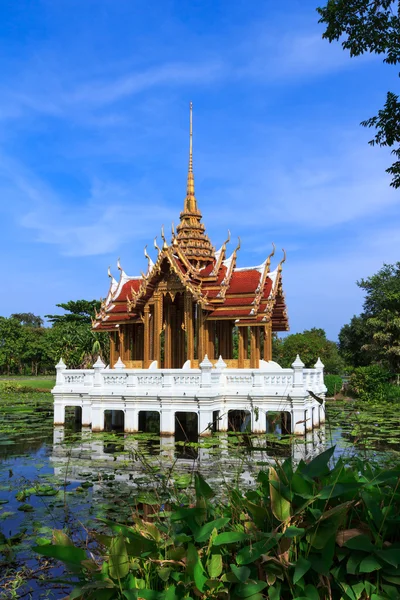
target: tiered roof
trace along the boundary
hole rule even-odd
[[[217,320],[232,320],[238,325],[252,325],[272,322],[272,331],[284,331],[289,329],[282,283],[282,266],[286,258],[285,254],[275,269],[271,271],[271,260],[275,252],[274,245],[272,252],[260,266],[236,268],[237,255],[240,248],[240,241],[231,254],[227,256],[227,246],[230,241],[230,235],[219,250],[215,251],[205,231],[205,227],[201,220],[202,216],[197,204],[194,187],[192,143],[192,106],[190,106],[190,143],[187,193],[176,234],[173,229],[172,240],[168,244],[162,228],[163,247],[159,248],[155,242],[158,254],[155,264],[144,249],[148,262],[147,272],[137,277],[130,277],[123,270],[118,261],[120,276],[118,283],[108,272],[111,281],[109,291],[93,324],[96,330],[114,331],[122,324],[141,322],[145,305],[161,280],[175,281],[182,289],[186,289],[208,314],[208,319]],[[172,285],[170,293],[174,294]]]

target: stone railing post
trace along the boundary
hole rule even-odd
[[[324,393],[326,390],[324,383],[324,365],[321,360],[319,356],[318,359],[314,366],[315,370],[316,370],[317,388],[317,393]]]
[[[292,402],[292,433],[300,435],[304,435],[306,431],[307,414],[306,405],[305,403],[307,395],[304,389],[304,365],[298,354],[295,360],[292,364],[293,374],[293,383],[291,396]]]
[[[316,368],[318,382],[317,385],[318,389],[317,393],[320,395],[323,394],[324,400],[327,389],[324,383],[324,365],[319,356],[318,359],[314,366],[315,370]],[[325,403],[317,407],[319,417],[318,419],[320,425],[324,423],[326,418],[325,415]]]
[[[214,379],[213,377],[210,379],[214,380],[215,384],[220,386],[221,387],[225,387],[226,382],[226,378],[225,371],[227,367],[227,365],[224,361],[221,355],[220,355],[218,360],[216,364],[215,363],[215,368]]]
[[[63,370],[67,368],[62,358],[60,358],[60,359],[55,368],[56,368],[56,386],[63,385],[65,382],[63,371]]]
[[[300,355],[297,355],[295,360],[292,364],[293,372],[293,388],[299,390],[299,388],[304,389],[304,383],[303,374],[304,364],[301,360],[299,356]]]
[[[94,364],[93,366],[94,372],[94,387],[101,387],[103,384],[103,380],[101,372],[105,367],[105,365],[99,356],[97,360]]]
[[[211,387],[211,373],[213,366],[206,353],[203,360],[201,364],[200,362],[201,376],[201,386],[202,388],[207,387]]]
[[[125,364],[123,363],[120,357],[119,357],[117,362],[115,364],[113,368],[119,370],[121,370],[126,368]]]

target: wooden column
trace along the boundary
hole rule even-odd
[[[256,327],[254,326],[250,326],[250,368],[255,368],[259,365],[256,364],[256,330],[255,332]]]
[[[180,361],[179,358],[179,340],[180,332],[177,327],[177,314],[176,307],[173,303],[169,307],[170,337],[171,341],[169,349],[170,356],[169,361],[170,368],[177,368]]]
[[[163,298],[161,294],[155,292],[154,297],[154,311],[153,334],[153,342],[154,346],[153,355],[153,360],[157,361],[158,368],[161,368],[161,339],[160,337],[162,329],[162,304]]]
[[[272,360],[272,324],[273,323],[269,322],[265,325],[264,332],[264,361],[268,361]]]
[[[173,344],[172,342],[173,328],[171,320],[171,306],[169,298],[165,297],[164,308],[165,331],[164,354],[164,368],[172,368],[172,350]]]
[[[255,327],[255,354],[256,368],[259,368],[260,356],[260,333],[261,329],[260,326],[256,326],[258,327]]]
[[[110,336],[110,366],[113,367],[113,365],[117,362],[116,355],[116,346],[115,339],[116,333],[111,331]]]
[[[178,368],[182,367],[186,360],[185,349],[185,341],[184,318],[184,295],[179,293],[178,300],[176,319],[176,324],[178,335]]]
[[[184,314],[185,326],[187,349],[186,360],[194,361],[194,335],[193,312],[193,301],[190,292],[184,291]]]
[[[208,353],[209,351],[209,342],[210,338],[209,331],[209,324],[205,316],[203,316],[203,350],[204,354],[207,354],[209,359],[210,357]]]
[[[247,357],[247,327],[239,327],[238,330],[239,337],[238,342],[238,368],[244,368],[244,362]]]
[[[148,368],[150,361],[150,307],[147,303],[144,308],[144,350],[143,354],[144,368]]]
[[[123,363],[126,360],[130,360],[130,340],[129,331],[127,326],[120,326],[119,331],[119,349],[120,347],[119,355]]]
[[[133,360],[143,360],[143,351],[144,353],[143,338],[144,329],[143,325],[138,323],[134,325],[133,332],[132,355]]]
[[[227,323],[226,321],[226,330],[227,350],[227,354],[226,358],[228,359],[232,359],[233,357],[233,329],[232,322],[228,321]]]
[[[212,360],[216,358],[215,353],[215,321],[209,321],[207,322],[208,330],[208,336],[207,353],[210,360]]]
[[[197,353],[199,364],[202,362],[206,353],[204,341],[204,328],[205,326],[204,321],[204,317],[203,310],[199,304],[197,307],[197,316],[198,314],[197,321],[197,345],[198,349]]]

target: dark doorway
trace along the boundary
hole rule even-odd
[[[266,432],[278,435],[285,435],[291,433],[291,414],[285,411],[281,412],[271,412],[266,413]]]
[[[157,411],[139,411],[139,431],[146,433],[158,435],[160,434],[160,413]]]
[[[190,445],[194,443],[197,444],[198,440],[198,415],[194,412],[177,412],[175,415],[175,441],[176,445],[175,456],[181,459],[188,459],[193,460],[198,458],[198,449]]]
[[[217,432],[219,431],[220,417],[220,412],[218,409],[217,411],[213,411],[213,419],[212,430],[213,432]]]
[[[193,412],[175,412],[175,441],[189,441],[198,442],[198,417],[197,413]]]
[[[234,432],[247,433],[251,433],[251,415],[249,411],[243,410],[230,410],[228,413],[228,431]]]
[[[124,424],[125,416],[124,411],[120,410],[104,410],[104,431],[109,432],[113,431],[118,432],[124,432]]]
[[[80,431],[82,424],[82,408],[80,407],[70,406],[65,408],[65,420],[64,422],[66,427],[74,432]]]

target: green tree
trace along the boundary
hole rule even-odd
[[[91,324],[83,322],[75,322],[67,321],[65,322],[60,322],[51,328],[48,335],[49,353],[52,358],[54,365],[62,357],[69,368],[90,368],[99,355],[107,362],[109,354],[109,338],[107,333],[100,333],[92,331]]]
[[[273,352],[274,360],[278,362],[282,367],[289,368],[295,359],[297,354],[299,354],[306,367],[309,368],[313,367],[319,356],[325,366],[325,373],[338,374],[343,373],[344,363],[339,355],[338,348],[336,343],[327,339],[324,329],[313,328],[302,333],[292,334],[284,338],[277,339],[273,345]]]
[[[61,323],[85,323],[90,324],[95,315],[95,312],[99,310],[101,305],[100,301],[96,300],[86,301],[88,300],[79,300],[75,301],[69,301],[65,303],[56,304],[56,306],[63,309],[67,313],[62,315],[44,315],[53,325],[57,325]]]
[[[50,351],[48,340],[50,330],[48,328],[38,327],[30,327],[24,326],[22,329],[22,341],[21,360],[24,372],[36,376],[41,372],[54,371],[54,365]]]
[[[21,357],[23,349],[23,327],[17,319],[12,318],[0,317],[0,371],[8,375],[22,372],[22,361]]]
[[[390,65],[397,65],[400,61],[400,3],[392,0],[328,0],[326,5],[317,9],[321,17],[319,22],[327,26],[323,37],[331,42],[340,40],[344,49],[349,50],[351,58],[366,53],[375,53],[383,56],[383,62]],[[378,111],[378,115],[362,121],[361,125],[365,127],[374,127],[376,131],[375,135],[369,144],[390,147],[396,161],[386,170],[392,177],[391,185],[396,188],[400,187],[400,105],[399,96],[392,92],[388,92],[385,104],[382,109]]]
[[[366,349],[371,336],[371,332],[367,320],[363,315],[359,316],[354,315],[349,324],[344,325],[339,332],[339,353],[345,362],[347,366],[356,367],[361,367],[370,365],[374,356]]]
[[[37,328],[43,327],[44,322],[42,318],[33,314],[34,313],[15,313],[11,315],[11,318],[18,320],[21,325],[26,326]]]
[[[382,364],[389,367],[393,373],[400,373],[400,261],[392,265],[385,264],[379,272],[369,278],[360,280],[357,285],[366,292],[366,296],[363,307],[364,311],[362,316],[365,320],[369,333],[369,338],[363,347],[374,358],[374,362]]]

